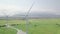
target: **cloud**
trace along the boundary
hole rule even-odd
[[[55,8],[51,8],[45,7],[46,8],[42,7],[33,7],[32,10],[34,11],[45,12],[57,13],[60,13],[60,9]]]
[[[14,5],[0,5],[0,15],[4,14],[8,15],[12,15],[19,12],[20,11],[25,11],[25,9],[21,7]]]
[[[18,6],[14,5],[0,5],[0,10],[6,10],[17,11],[20,9]]]
[[[0,15],[4,15],[3,12],[7,14],[5,15],[10,15],[11,16],[19,12],[21,12],[24,11],[22,12],[28,11],[29,8],[25,7],[18,6],[16,5],[12,5],[0,4]],[[52,8],[47,8],[46,6],[46,8],[34,7],[33,7],[31,11],[44,12],[50,13],[54,13],[58,15],[59,15],[60,11],[60,10]]]
[[[12,6],[0,5],[0,15],[4,14],[5,16],[5,14],[8,15],[11,13],[15,12],[15,10],[16,12],[18,8],[17,7],[12,5]]]

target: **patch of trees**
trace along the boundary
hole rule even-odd
[[[12,24],[9,26],[16,26],[21,24]],[[6,27],[8,25],[0,25],[0,27]]]
[[[20,24],[18,24],[11,24],[11,26],[16,26]]]
[[[6,27],[6,25],[0,25],[0,27]]]
[[[60,24],[55,24],[58,26],[60,26]]]

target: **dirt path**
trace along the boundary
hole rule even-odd
[[[17,34],[26,34],[26,32],[21,31],[23,30],[19,30],[18,29]]]
[[[11,28],[17,30],[17,34],[25,34],[27,33],[23,31],[16,28],[12,27],[8,25],[7,24],[7,28]]]

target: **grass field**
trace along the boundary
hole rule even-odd
[[[54,18],[52,19],[31,19],[29,20],[28,31],[29,34],[60,34],[60,18],[58,19],[57,17],[56,19]],[[14,26],[14,27],[20,29],[21,29],[26,32],[26,21],[24,20],[8,20],[8,23],[9,25],[14,24],[19,24]],[[18,32],[16,30],[9,28],[4,27],[0,27],[0,34],[16,34]],[[2,25],[6,24],[6,20],[0,20],[0,25]]]

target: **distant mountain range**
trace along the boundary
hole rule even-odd
[[[31,12],[29,13],[29,17],[34,18],[34,17],[37,18],[60,18],[60,15],[56,15],[56,13],[48,12],[42,12],[34,11],[36,12]],[[11,17],[19,17],[24,18],[26,14],[27,13],[19,13],[12,16],[8,16]]]
[[[40,12],[34,11],[36,12],[31,12],[29,13],[29,17],[60,17],[60,15],[54,14],[56,13],[46,12]],[[19,13],[21,14],[16,14],[12,16],[14,17],[25,17],[26,13]]]

